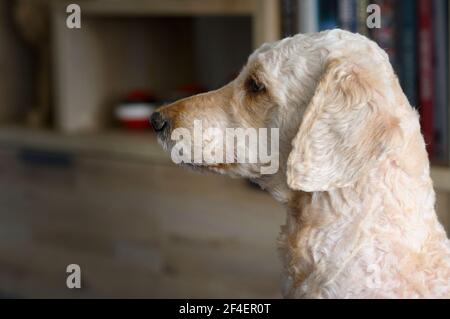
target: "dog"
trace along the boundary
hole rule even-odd
[[[410,105],[402,90],[387,55],[376,43],[361,35],[336,29],[317,33],[301,34],[263,45],[252,54],[237,78],[220,89],[190,97],[159,108],[150,119],[162,146],[169,151],[174,145],[171,135],[177,127],[192,130],[194,119],[202,120],[203,126],[224,130],[229,127],[258,128],[279,128],[279,169],[275,174],[263,175],[260,170],[261,163],[189,164],[197,169],[252,179],[287,207],[287,220],[279,236],[279,250],[283,265],[283,296],[289,298],[450,298],[450,242],[434,211],[435,199],[428,158],[417,112]]]

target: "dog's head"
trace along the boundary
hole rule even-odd
[[[306,191],[322,191],[349,185],[380,160],[387,157],[403,146],[404,134],[410,131],[417,135],[419,131],[417,116],[412,110],[400,88],[386,54],[373,42],[362,36],[339,30],[335,30],[315,34],[299,35],[271,44],[265,44],[250,56],[246,65],[236,79],[220,89],[188,98],[160,108],[152,117],[152,123],[164,147],[172,149],[183,135],[191,135],[182,142],[194,153],[193,140],[195,133],[194,123],[201,121],[203,148],[211,149],[211,145],[222,145],[228,128],[278,128],[278,144],[269,140],[265,146],[277,146],[270,151],[279,156],[280,168],[275,175],[282,175],[290,189]],[[249,163],[203,161],[195,165],[217,172],[258,179],[262,178],[261,167],[265,166],[256,155],[257,160]],[[240,147],[245,148],[249,157],[253,151],[247,141]],[[234,158],[240,149],[236,142],[233,151]],[[414,163],[404,164],[412,168]],[[183,130],[174,135],[178,128]]]

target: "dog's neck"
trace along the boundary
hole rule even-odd
[[[278,170],[275,174],[267,175],[262,175],[261,177],[251,180],[260,186],[264,190],[271,194],[277,201],[284,205],[288,204],[290,200],[296,192],[289,188],[286,175],[287,169],[286,164],[288,159],[287,156],[283,156],[282,152],[279,159],[280,165]]]
[[[292,191],[287,184],[285,175],[281,173],[276,174],[271,176],[266,176],[256,179],[252,179],[252,181],[259,185],[261,188],[269,193],[279,202],[283,204],[288,204],[290,200],[296,192]]]
[[[376,297],[389,295],[390,291],[377,291],[376,286],[379,280],[391,280],[394,286],[398,284],[405,285],[393,277],[392,267],[397,267],[396,271],[403,273],[407,285],[411,287],[410,295],[426,293],[431,287],[421,285],[421,280],[429,280],[426,270],[432,272],[433,267],[449,260],[428,262],[428,253],[446,249],[450,257],[450,246],[443,228],[437,220],[434,208],[434,193],[427,169],[420,178],[412,178],[393,163],[386,162],[350,187],[322,192],[305,193],[301,192],[289,193],[287,223],[282,228],[279,245],[286,272],[286,284],[285,295],[293,297],[350,297],[349,291],[356,296]],[[351,282],[355,273],[360,274],[355,278],[365,278],[366,282]],[[414,282],[410,278],[410,270],[417,273]],[[394,185],[407,185],[405,189],[396,189]],[[335,281],[338,277],[340,285],[336,286]],[[381,263],[386,269],[377,268]]]

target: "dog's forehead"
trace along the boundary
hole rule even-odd
[[[370,55],[371,59],[382,63],[388,60],[386,53],[372,41],[363,36],[339,29],[335,29],[316,33],[300,34],[271,43],[266,43],[256,50],[249,57],[246,69],[249,72],[277,73],[277,70],[285,70],[295,66],[298,69],[308,64],[307,61],[317,63],[321,63],[331,56],[338,57],[346,56],[350,53],[361,52],[361,54]]]
[[[341,39],[343,30],[333,30],[331,31],[326,31],[318,33],[300,34],[271,43],[265,43],[251,54],[248,60],[248,65],[250,66],[260,64],[280,63],[287,58],[292,59],[304,57],[313,54],[319,50],[329,48]]]

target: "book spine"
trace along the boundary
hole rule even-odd
[[[450,62],[450,58],[449,54],[450,50],[450,5],[448,2],[447,5],[447,21],[447,33],[449,36],[447,39],[447,56],[448,70],[448,74],[447,81],[448,79],[447,88],[447,102],[449,103],[447,106],[447,111],[448,115],[447,120],[448,125],[447,140],[448,141],[447,148],[448,149],[447,156],[447,164],[450,165],[450,112]]]
[[[381,28],[375,28],[371,30],[371,36],[375,42],[388,53],[390,61],[393,66],[395,70],[398,70],[397,61],[397,55],[395,37],[397,30],[396,31],[395,14],[395,0],[376,0],[372,3],[379,5],[381,10]]]
[[[319,9],[318,0],[297,0],[297,5],[298,19],[297,17],[298,25],[298,31],[301,33],[310,33],[319,31]]]
[[[417,107],[417,92],[418,88],[417,69],[417,49],[416,38],[417,30],[416,26],[417,16],[417,2],[414,0],[402,0],[398,2],[397,13],[398,11],[399,30],[397,38],[399,56],[398,69],[399,78],[403,89],[410,103],[413,107]]]
[[[339,27],[338,18],[338,4],[337,0],[318,0],[319,4],[319,20],[320,18],[319,27],[320,31],[325,30],[334,29]]]
[[[356,0],[339,0],[338,3],[338,19],[340,28],[353,32],[357,32],[357,25],[356,4]]]
[[[367,25],[367,19],[368,15],[367,12],[367,8],[369,4],[369,0],[360,0],[358,1],[357,2],[357,32],[365,36],[369,36],[369,31]]]
[[[432,3],[428,0],[418,0],[418,10],[419,24],[418,28],[419,40],[419,94],[419,110],[421,117],[421,124],[423,133],[429,156],[433,155],[433,96],[434,92],[433,69],[433,52],[432,17]]]
[[[447,30],[447,12],[446,4],[447,0],[433,0],[433,27],[434,59],[435,63],[434,68],[434,127],[434,151],[433,155],[434,159],[441,162],[447,160],[448,152],[448,99],[447,95],[448,81],[448,68],[447,33],[443,30]]]
[[[297,13],[298,11],[297,7],[298,1],[294,0],[282,0],[281,3],[282,26],[282,33],[283,37],[291,36],[297,33],[298,31]]]

